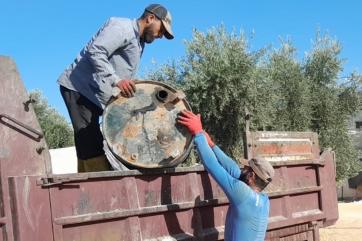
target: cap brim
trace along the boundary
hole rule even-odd
[[[161,20],[163,25],[165,29],[165,31],[164,36],[168,39],[173,39],[174,37],[170,24],[163,20]]]

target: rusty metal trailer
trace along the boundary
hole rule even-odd
[[[228,205],[228,201],[224,193],[201,166],[169,168],[139,171],[138,170],[56,175],[51,173],[50,156],[38,122],[30,105],[32,101],[27,95],[14,63],[10,58],[0,57],[0,215],[0,241],[115,241],[202,240],[206,241],[223,240],[224,222]],[[251,132],[246,134],[246,157],[261,155],[271,161],[276,171],[275,178],[267,191],[271,201],[271,209],[266,240],[274,241],[319,240],[318,229],[332,224],[338,219],[334,155],[329,149],[321,154],[316,133],[280,132]]]

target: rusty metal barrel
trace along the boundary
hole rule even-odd
[[[122,163],[128,167],[143,168],[160,168],[176,166],[186,159],[192,147],[192,137],[185,128],[176,123],[177,116],[180,111],[186,109],[190,110],[190,107],[182,91],[178,91],[166,84],[154,81],[137,81],[135,96],[128,98],[119,95],[110,102],[106,107],[103,114],[102,132],[107,146],[115,157]]]

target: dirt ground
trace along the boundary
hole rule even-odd
[[[320,240],[323,241],[362,241],[362,201],[357,202],[345,203],[338,203],[339,213],[339,218],[335,225],[325,228],[320,230]]]

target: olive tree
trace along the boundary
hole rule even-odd
[[[73,131],[70,125],[63,116],[58,113],[54,108],[49,105],[47,100],[39,90],[34,90],[29,93],[30,97],[35,101],[33,104],[34,110],[43,132],[47,143],[49,148],[60,148],[74,145],[73,135]]]
[[[357,111],[361,109],[360,100],[361,76],[357,73],[352,73],[346,82],[341,83],[339,77],[343,69],[343,62],[339,55],[342,47],[339,42],[326,35],[317,34],[315,42],[308,54],[301,60],[297,58],[297,51],[291,41],[282,41],[279,48],[263,48],[252,52],[248,44],[248,40],[244,34],[228,33],[224,26],[213,27],[205,33],[194,30],[192,39],[186,42],[186,55],[179,60],[163,65],[149,73],[147,78],[166,82],[184,91],[194,111],[202,114],[204,127],[224,150],[236,159],[243,155],[243,146],[242,139],[245,128],[245,118],[248,113],[252,114],[251,130],[300,131],[316,131],[319,135],[321,149],[330,147],[336,152],[337,164],[337,179],[342,180],[355,174],[362,168],[357,158],[357,153],[353,146],[347,130],[347,120]]]

